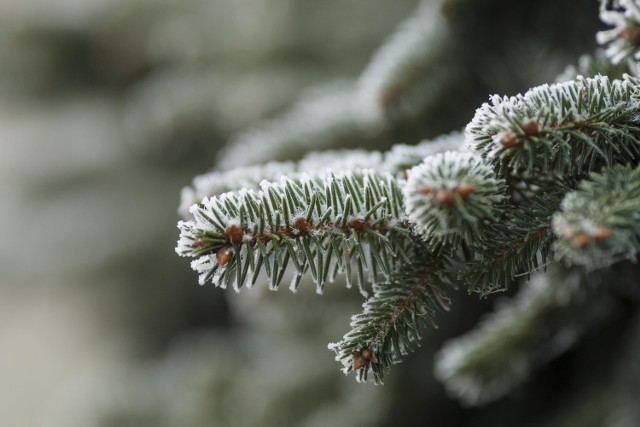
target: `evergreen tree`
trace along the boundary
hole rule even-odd
[[[601,21],[615,27],[598,33],[598,41],[607,47],[569,67],[553,84],[544,84],[512,97],[495,95],[479,107],[464,129],[412,145],[395,145],[386,151],[336,150],[346,142],[387,137],[449,101],[477,53],[465,53],[466,31],[455,32],[460,22],[484,2],[454,1],[425,1],[376,54],[357,82],[322,88],[285,115],[233,140],[220,155],[215,171],[197,177],[182,193],[180,232],[177,254],[190,258],[202,284],[239,288],[267,283],[275,291],[285,279],[295,292],[304,276],[309,276],[320,293],[334,280],[357,285],[365,300],[342,339],[329,345],[346,373],[354,372],[357,380],[381,383],[392,365],[403,360],[444,316],[455,316],[455,293],[460,287],[483,297],[517,286],[517,294],[465,335],[447,343],[437,355],[435,373],[452,395],[469,405],[483,404],[504,396],[543,365],[570,349],[594,326],[618,315],[623,304],[637,318],[637,269],[631,265],[640,249],[640,85],[636,62],[640,55],[640,2],[636,0],[602,1]],[[603,419],[640,422],[632,403],[639,392],[637,376],[618,383],[603,408]],[[629,347],[638,345],[631,333]],[[628,374],[638,371],[637,362]]]

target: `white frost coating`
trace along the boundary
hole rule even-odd
[[[464,140],[464,135],[460,132],[456,131],[439,137],[432,140],[425,140],[416,145],[412,145],[398,144],[393,146],[391,150],[385,153],[383,165],[384,171],[396,174],[419,164],[426,158],[432,155],[449,151],[465,151]]]
[[[482,162],[478,156],[470,152],[453,152],[449,151],[428,157],[421,164],[409,170],[407,182],[403,190],[405,198],[405,209],[411,223],[419,234],[427,240],[454,240],[458,237],[469,238],[469,233],[473,233],[480,219],[492,216],[493,205],[504,198],[503,191],[504,181],[496,178],[492,168]],[[464,184],[472,186],[472,190],[468,193],[457,194],[459,187]]]
[[[194,178],[191,185],[182,189],[181,196],[181,202],[178,209],[178,213],[183,217],[186,217],[190,207],[199,202],[204,198],[230,191],[238,190],[242,188],[254,188],[261,180],[266,179],[274,181],[285,175],[292,173],[296,165],[291,162],[272,162],[262,165],[257,165],[234,169],[227,171],[212,171],[205,174],[199,175]]]
[[[332,174],[323,180],[312,180],[304,174],[298,182],[284,176],[276,183],[263,180],[260,184],[260,190],[244,189],[237,193],[230,192],[204,199],[201,204],[191,207],[192,220],[179,222],[180,236],[176,250],[179,255],[196,258],[191,267],[199,274],[200,284],[210,281],[219,286],[231,283],[236,290],[249,281],[245,275],[240,279],[244,283],[236,283],[240,271],[248,271],[250,258],[256,266],[260,251],[264,251],[265,263],[274,264],[274,259],[298,260],[282,264],[296,267],[296,271],[290,274],[305,273],[313,261],[316,273],[315,280],[320,294],[325,283],[332,281],[334,268],[337,264],[340,272],[344,272],[348,264],[354,273],[360,267],[370,275],[375,275],[369,268],[375,260],[369,252],[368,239],[383,239],[387,244],[384,249],[396,253],[398,243],[403,245],[404,237],[396,237],[396,241],[388,241],[384,234],[399,226],[404,227],[405,217],[402,208],[402,197],[396,180],[390,175],[377,175],[375,171],[364,169],[356,175],[348,171]],[[272,274],[267,270],[271,289],[276,289],[284,275]],[[327,257],[316,266],[316,257],[323,260],[323,254],[312,255],[320,241]],[[329,255],[329,245],[340,247]],[[377,233],[375,227],[383,224],[385,230]],[[364,295],[363,283],[357,280],[359,287]],[[235,271],[238,265],[243,266],[241,270]],[[234,234],[241,233],[239,237],[230,237]],[[303,232],[304,239],[297,238]]]
[[[203,286],[206,282],[208,272],[211,271],[216,262],[213,256],[207,255],[196,259],[191,262],[191,268],[199,274],[199,284]]]
[[[541,128],[556,126],[570,120],[589,120],[589,107],[594,96],[600,103],[596,112],[628,102],[638,96],[638,80],[626,75],[624,80],[610,80],[605,75],[588,78],[579,75],[575,81],[569,81],[551,85],[545,84],[534,88],[521,95],[509,97],[492,96],[489,103],[485,103],[476,110],[476,114],[465,130],[466,139],[472,148],[483,152],[490,157],[495,157],[504,148],[495,141],[500,132],[511,131],[518,135],[522,134],[523,117],[535,120]],[[492,139],[494,143],[487,145],[488,138]],[[589,102],[584,102],[586,95]]]
[[[434,139],[423,141],[416,145],[397,144],[389,151],[383,152],[358,149],[350,150],[332,150],[309,153],[297,163],[291,162],[273,162],[261,165],[241,167],[227,171],[214,171],[195,177],[191,185],[182,189],[181,200],[178,212],[183,218],[190,217],[189,210],[193,205],[200,203],[202,199],[226,192],[242,189],[258,189],[261,181],[276,181],[284,176],[296,180],[324,179],[334,173],[350,170],[360,174],[363,169],[371,169],[377,172],[403,176],[404,171],[418,164],[427,156],[450,150],[465,150],[463,133],[454,132]]]
[[[431,80],[442,70],[441,57],[448,53],[449,26],[440,10],[440,2],[426,0],[421,2],[414,14],[400,25],[398,29],[375,55],[358,80],[356,99],[360,116],[365,123],[376,124],[385,121],[389,109],[405,108],[412,110],[419,110],[419,104],[429,101],[432,97],[424,95],[424,90],[434,90]]]
[[[603,23],[613,26],[611,29],[598,32],[596,36],[597,42],[602,45],[608,45],[605,51],[606,54],[614,64],[618,64],[627,58],[631,58],[635,60],[640,60],[640,41],[636,40],[640,35],[640,2],[637,0],[618,0],[618,4],[623,9],[622,11],[612,10],[607,10],[603,7],[600,12],[600,18]]]
[[[347,376],[351,370],[352,362],[350,358],[341,357],[340,352],[340,343],[329,343],[327,346],[328,349],[336,353],[335,360],[339,362],[343,365],[342,372]],[[356,380],[360,383],[359,377],[360,376],[356,376]],[[352,319],[353,321],[353,316]]]

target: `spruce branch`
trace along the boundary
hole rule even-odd
[[[276,289],[283,279],[287,266],[292,265],[295,272],[291,285],[292,290],[296,290],[301,276],[309,271],[320,293],[327,281],[331,281],[337,272],[346,273],[347,285],[352,284],[354,274],[362,293],[367,271],[372,282],[377,283],[389,276],[398,260],[406,258],[405,247],[410,233],[402,209],[402,196],[396,180],[390,175],[379,175],[372,171],[364,171],[360,174],[345,173],[331,176],[320,182],[304,177],[298,180],[284,178],[278,183],[263,182],[261,191],[243,190],[204,200],[202,205],[194,205],[191,210],[194,220],[178,222],[181,232],[176,251],[180,256],[193,257],[192,268],[200,274],[199,280],[202,285],[209,280],[217,286],[225,287],[231,283],[237,290],[246,283],[255,283],[260,272],[264,271],[269,279],[271,289]]]
[[[449,54],[453,44],[452,30],[446,14],[445,0],[434,1],[422,0],[412,15],[403,22],[376,53],[359,78],[356,93],[359,112],[366,122],[383,125],[388,121],[400,121],[409,119],[423,111],[441,97],[455,80],[452,74],[457,73],[459,67],[454,66],[451,60],[458,60]]]
[[[606,54],[613,64],[618,64],[627,59],[640,60],[640,1],[636,0],[615,0],[613,7],[607,5],[610,1],[601,0],[600,18],[604,23],[614,27],[608,30],[598,32],[596,36],[597,42],[602,45],[607,45]]]
[[[578,269],[564,269],[555,264],[546,273],[538,273],[510,300],[506,301],[494,312],[487,317],[471,332],[447,342],[436,357],[435,375],[445,386],[449,393],[468,405],[480,405],[496,400],[526,380],[531,372],[569,349],[589,327],[595,324],[611,311],[613,304],[611,299],[603,290],[600,279],[590,278]]]
[[[225,171],[214,170],[207,173],[195,176],[190,185],[185,187],[181,190],[180,201],[178,212],[181,217],[185,218],[189,217],[189,210],[192,205],[199,203],[206,198],[214,197],[223,193],[234,191],[238,191],[243,188],[250,189],[258,189],[260,184],[263,180],[272,181],[277,181],[283,176],[290,176],[296,169],[295,163],[291,162],[268,162],[270,163],[241,167]]]
[[[475,254],[474,259],[467,263],[460,272],[459,277],[467,286],[469,290],[485,296],[494,292],[505,290],[515,276],[526,275],[546,264],[554,237],[551,228],[552,215],[557,211],[566,189],[561,188],[548,192],[538,193],[523,206],[503,206],[504,214],[497,220],[485,225],[483,236],[471,245],[471,252]]]
[[[502,172],[525,170],[546,174],[579,175],[612,163],[633,161],[640,158],[640,117],[637,113],[640,108],[640,80],[627,76],[622,80],[611,80],[603,75],[592,78],[579,77],[574,81],[536,87],[525,94],[512,97],[492,96],[491,102],[482,105],[466,129],[467,138],[476,150]]]
[[[449,150],[457,150],[463,147],[464,138],[461,132],[452,133],[421,142],[415,145],[396,144],[389,151],[383,152],[358,149],[346,150],[330,150],[307,153],[299,162],[272,162],[258,165],[239,167],[224,171],[214,170],[195,177],[190,185],[184,188],[181,193],[181,200],[178,211],[183,218],[189,218],[189,208],[207,198],[231,191],[238,191],[243,188],[248,189],[259,189],[261,180],[277,181],[284,176],[294,180],[300,179],[303,175],[315,180],[324,180],[335,171],[349,170],[356,174],[365,169],[370,169],[382,174],[389,173],[399,178],[406,178],[406,171],[419,163],[427,156]]]
[[[330,344],[328,348],[336,353],[336,360],[342,362],[345,375],[351,371],[357,371],[356,379],[360,382],[367,381],[373,374],[373,381],[377,384],[382,384],[385,371],[389,370],[390,366],[401,361],[402,357],[419,345],[422,329],[435,326],[434,317],[438,311],[449,311],[451,302],[446,291],[452,284],[446,270],[447,262],[445,256],[434,254],[424,242],[414,241],[411,247],[410,259],[401,263],[388,280],[374,285],[374,295],[363,304],[363,311],[351,318],[351,329],[339,342]]]
[[[592,174],[589,179],[582,182],[577,190],[567,194],[562,202],[561,209],[553,218],[553,230],[559,238],[553,247],[557,258],[571,264],[583,265],[592,268],[603,268],[623,259],[635,260],[640,247],[640,168],[632,169],[619,164],[598,174]]]
[[[416,231],[427,241],[433,244],[456,244],[461,241],[467,243],[478,237],[481,230],[481,221],[494,218],[495,205],[504,200],[506,187],[504,181],[495,177],[494,171],[477,156],[468,152],[447,152],[428,157],[419,165],[409,171],[407,182],[403,190],[407,214]]]

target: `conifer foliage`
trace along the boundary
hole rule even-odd
[[[472,405],[498,398],[527,377],[532,369],[569,348],[606,310],[590,310],[605,281],[587,280],[584,272],[604,269],[624,260],[636,260],[640,245],[640,79],[632,74],[635,67],[629,63],[624,76],[617,64],[640,57],[640,0],[603,1],[601,19],[615,28],[599,33],[598,40],[608,46],[604,56],[598,52],[567,71],[555,84],[542,85],[516,96],[494,96],[478,108],[463,134],[456,133],[414,146],[396,146],[390,152],[338,151],[310,155],[299,162],[283,162],[212,172],[197,178],[184,192],[177,254],[192,258],[192,268],[200,274],[200,284],[240,287],[267,282],[274,291],[286,277],[295,291],[304,275],[309,275],[321,293],[328,283],[341,279],[349,286],[356,282],[365,298],[362,311],[352,317],[351,328],[341,340],[329,346],[347,372],[355,371],[357,380],[382,383],[386,371],[416,347],[427,328],[434,326],[439,313],[450,311],[457,286],[485,296],[534,277],[517,296],[467,336],[445,347],[438,359],[437,374],[455,396]],[[430,59],[433,55],[389,55],[388,48],[375,58],[402,59],[397,67],[387,66],[374,88],[402,86],[406,91],[393,91],[393,105],[411,106],[421,92],[408,90],[419,75],[402,85],[406,72],[401,64]],[[405,25],[393,46],[406,39],[419,44],[424,37],[418,25]]]

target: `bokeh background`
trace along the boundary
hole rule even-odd
[[[454,312],[426,340],[421,350],[392,372],[385,387],[364,386],[341,374],[325,344],[340,339],[361,303],[360,295],[337,284],[319,297],[311,285],[293,297],[286,289],[274,294],[260,287],[238,294],[198,284],[188,262],[174,255],[180,189],[195,175],[215,166],[217,151],[235,136],[285,112],[307,89],[326,84],[348,84],[358,78],[384,40],[415,10],[417,0],[0,0],[0,426],[352,426],[405,425],[412,421],[437,425],[505,425],[528,422],[553,403],[544,400],[544,386],[563,370],[563,361],[526,391],[483,409],[466,409],[447,397],[432,375],[432,355],[446,338],[466,331],[495,302],[460,293]],[[490,93],[516,93],[553,78],[583,53],[592,51],[598,22],[596,1],[489,1],[459,2],[462,9],[475,5],[460,33],[467,38],[444,56],[463,73],[452,75],[448,94],[401,126],[339,143],[381,150],[396,142],[411,143],[463,127]]]

